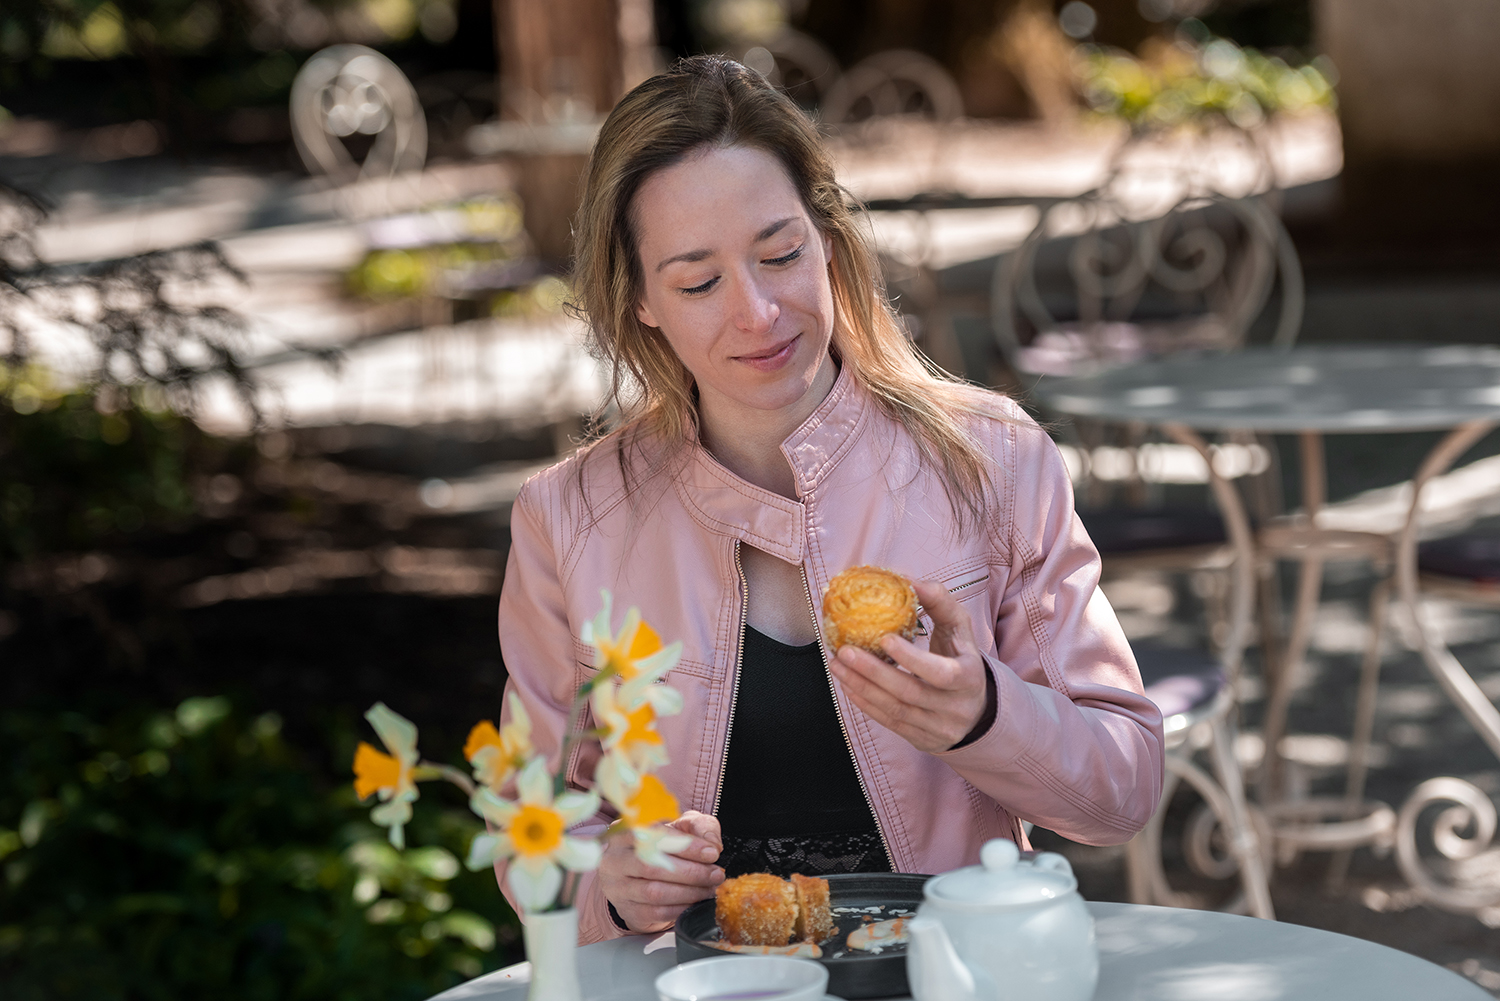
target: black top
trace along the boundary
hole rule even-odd
[[[784,876],[795,870],[809,876],[843,872],[890,871],[890,866],[839,721],[828,677],[817,642],[794,648],[747,627],[719,811],[725,847],[719,862],[731,876],[762,870]]]

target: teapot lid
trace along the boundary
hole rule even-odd
[[[1069,864],[1063,856],[1049,852],[1038,853],[1034,858],[1022,861],[1018,847],[1010,839],[998,838],[986,842],[981,851],[981,865],[962,868],[939,876],[928,882],[924,889],[929,896],[944,902],[1002,906],[1041,903],[1072,893],[1077,885]]]

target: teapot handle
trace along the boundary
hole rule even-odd
[[[1038,852],[1032,862],[1033,868],[1059,872],[1070,876],[1074,875],[1069,862],[1063,855],[1053,852]]]

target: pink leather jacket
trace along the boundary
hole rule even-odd
[[[816,412],[781,447],[794,472],[800,502],[767,492],[738,478],[695,445],[670,476],[637,483],[628,498],[615,453],[596,448],[584,464],[591,512],[578,491],[577,455],[528,480],[511,511],[512,544],[499,610],[499,631],[509,690],[519,693],[534,723],[533,742],[555,762],[573,693],[592,670],[592,651],[579,640],[581,625],[599,609],[601,587],[612,590],[617,618],[634,605],[666,641],[682,640],[682,660],[666,679],[684,695],[685,711],[660,722],[672,762],[659,773],[685,810],[716,811],[735,699],[747,588],[738,565],[739,546],[750,545],[804,568],[810,609],[833,575],[852,565],[874,564],[945,584],[969,611],[997,688],[997,716],[990,730],[958,751],[923,753],[865,716],[830,679],[857,769],[895,869],[933,874],[976,862],[985,840],[1004,835],[1025,846],[1020,817],[1082,843],[1119,844],[1140,830],[1157,806],[1163,775],[1161,715],[1145,695],[1133,656],[1107,600],[1098,589],[1100,557],[1074,514],[1070,481],[1055,445],[1011,400],[985,393],[997,418],[975,421],[974,432],[997,462],[999,493],[982,531],[959,532],[940,481],[922,465],[909,438],[854,382],[846,368]],[[581,943],[619,936],[591,872],[577,891]],[[593,773],[594,754],[578,753],[568,764],[571,783]]]

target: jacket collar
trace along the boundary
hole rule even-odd
[[[737,539],[791,563],[803,563],[806,545],[803,503],[780,496],[743,480],[714,459],[700,443],[693,442],[688,460],[677,482],[678,490],[689,512],[706,530]],[[805,498],[825,475],[848,453],[863,426],[870,401],[855,382],[847,365],[843,367],[826,398],[808,418],[780,447],[792,469],[799,497]]]

